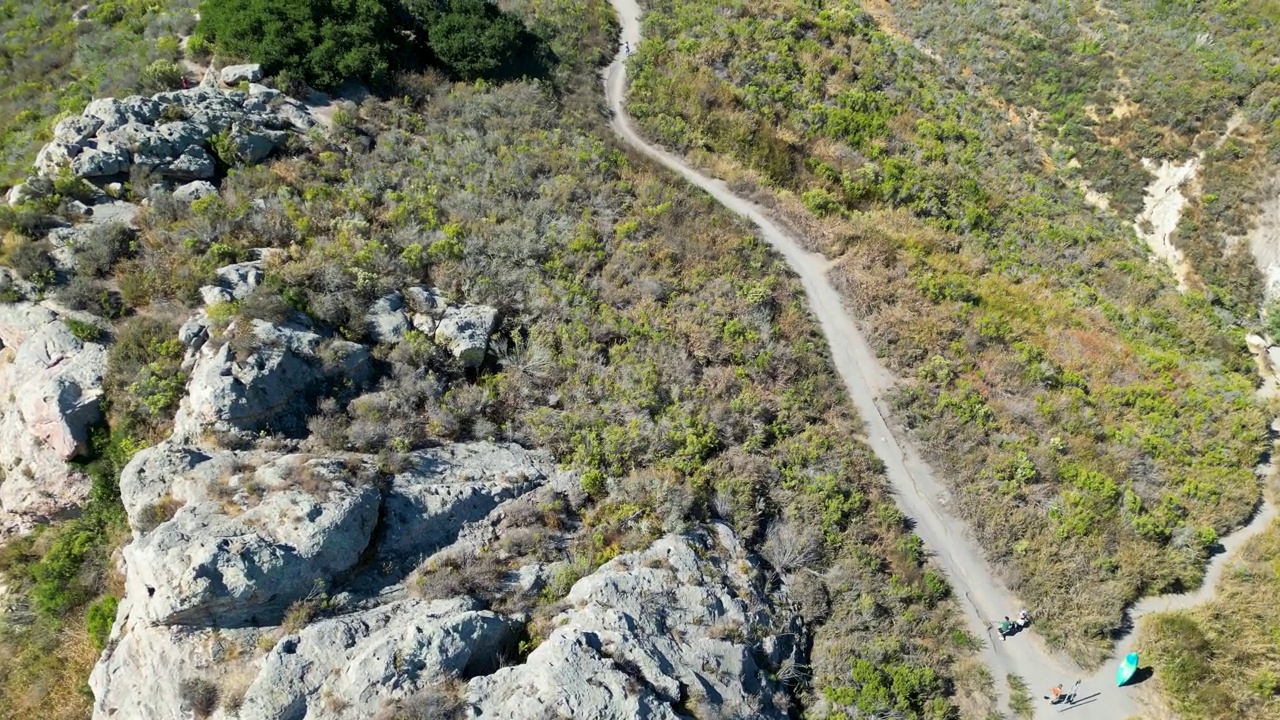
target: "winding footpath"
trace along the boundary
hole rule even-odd
[[[915,531],[931,550],[963,604],[965,620],[972,634],[989,639],[982,651],[982,659],[990,669],[1003,700],[1007,702],[1006,674],[1017,674],[1027,682],[1035,703],[1035,718],[1047,718],[1072,710],[1072,717],[1093,720],[1124,720],[1141,716],[1137,688],[1115,688],[1113,661],[1093,673],[1087,673],[1067,657],[1049,650],[1035,633],[1022,633],[1004,642],[991,635],[986,620],[1016,613],[1023,604],[997,580],[982,551],[959,520],[950,515],[939,498],[944,497],[944,486],[912,446],[895,437],[879,399],[893,383],[843,306],[842,299],[825,276],[829,263],[825,257],[805,250],[797,240],[772,221],[764,209],[730,191],[723,182],[699,172],[674,155],[646,142],[634,129],[624,107],[626,80],[625,52],[621,49],[603,76],[613,131],[627,144],[704,191],[729,210],[755,223],[761,235],[800,278],[811,308],[830,347],[831,359],[866,426],[867,439],[884,464],[902,510],[916,522]],[[1248,527],[1223,541],[1228,551],[1215,558],[1200,593],[1150,598],[1134,608],[1133,616],[1195,604],[1212,595],[1213,581],[1220,576],[1235,548],[1269,524],[1275,510],[1267,504]],[[621,38],[626,47],[637,48],[641,41],[641,12],[636,0],[609,0],[620,18]],[[1069,685],[1077,679],[1083,680],[1075,707],[1050,707],[1040,697],[1055,683]],[[1128,651],[1132,634],[1116,649],[1119,656]]]

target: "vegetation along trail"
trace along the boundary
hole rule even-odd
[[[1089,708],[1081,715],[1100,720],[1123,720],[1141,715],[1135,689],[1117,689],[1114,685],[1114,663],[1109,661],[1093,672],[1084,671],[1066,657],[1050,651],[1033,633],[1021,634],[1001,643],[987,627],[987,620],[1017,613],[1022,605],[996,578],[961,522],[945,510],[943,485],[911,445],[899,442],[890,428],[878,400],[893,382],[844,308],[840,297],[825,275],[829,265],[826,257],[804,250],[798,241],[772,221],[762,208],[732,193],[723,182],[700,173],[672,154],[647,143],[638,135],[623,107],[626,85],[625,52],[621,50],[603,74],[614,130],[625,142],[706,192],[731,211],[750,220],[799,277],[830,348],[832,360],[867,428],[868,443],[878,452],[903,510],[916,522],[915,531],[934,552],[937,562],[949,577],[957,595],[964,599],[966,620],[972,632],[988,639],[982,655],[1003,695],[1009,673],[1023,677],[1036,701],[1036,718],[1056,715],[1060,708],[1048,706],[1038,698],[1053,684],[1083,679],[1079,696]],[[1211,593],[1214,579],[1221,573],[1234,548],[1266,527],[1275,510],[1266,504],[1247,527],[1224,541],[1227,551],[1216,556],[1200,593],[1150,598],[1137,605],[1132,616],[1195,604]],[[620,19],[623,48],[638,48],[641,40],[641,12],[636,0],[610,0]],[[1116,652],[1126,651],[1131,639],[1125,639]]]

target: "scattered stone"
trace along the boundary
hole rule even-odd
[[[217,188],[211,183],[201,180],[197,180],[180,186],[175,189],[172,195],[174,199],[188,203],[201,198],[217,194]]]
[[[248,92],[251,97],[257,97],[269,102],[274,99],[283,95],[279,91],[257,83],[251,82],[249,85]]]
[[[409,328],[408,318],[402,310],[403,304],[403,299],[400,293],[392,293],[377,300],[366,315],[366,321],[369,327],[370,335],[375,342],[388,344],[398,342],[403,339],[405,333]]]
[[[190,350],[199,350],[208,339],[208,333],[207,318],[201,313],[185,322],[179,329],[179,340],[183,346]]]

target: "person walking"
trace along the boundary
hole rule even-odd
[[[1005,616],[1002,621],[992,621],[994,625],[996,625],[1003,642],[1008,635],[1012,634],[1014,628],[1014,624],[1007,615]]]

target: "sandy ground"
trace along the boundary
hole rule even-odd
[[[1134,223],[1135,233],[1145,241],[1155,255],[1169,265],[1182,291],[1187,291],[1191,268],[1183,252],[1174,246],[1171,237],[1176,228],[1187,201],[1182,190],[1185,183],[1193,178],[1199,166],[1199,157],[1189,159],[1178,165],[1164,159],[1158,164],[1146,159],[1142,161],[1145,168],[1156,177],[1148,187],[1143,210]]]
[[[1273,178],[1266,191],[1266,196],[1260,207],[1260,212],[1254,227],[1247,237],[1250,250],[1265,279],[1265,291],[1267,299],[1271,300],[1280,297],[1280,176]]]
[[[751,221],[801,280],[811,308],[830,346],[832,360],[866,426],[866,436],[883,462],[901,509],[916,522],[916,531],[948,576],[965,609],[965,620],[973,634],[992,639],[981,653],[1003,695],[1007,688],[1004,678],[1009,672],[1022,676],[1037,699],[1036,718],[1047,718],[1068,710],[1076,710],[1074,717],[1096,720],[1121,720],[1142,716],[1141,688],[1115,688],[1113,661],[1093,673],[1087,673],[1062,654],[1050,651],[1035,633],[1023,633],[1005,642],[991,636],[987,620],[1015,613],[1024,605],[998,581],[962,522],[947,513],[943,485],[913,447],[896,437],[886,419],[881,399],[893,382],[844,308],[842,300],[825,275],[830,263],[823,256],[807,251],[760,207],[732,193],[722,181],[706,176],[672,154],[647,143],[635,131],[623,105],[627,86],[624,52],[619,53],[603,76],[614,131],[629,145],[707,193],[731,211]],[[1221,575],[1240,543],[1265,528],[1275,510],[1268,504],[1248,526],[1223,542],[1229,551],[1217,556],[1209,569],[1209,581],[1200,592],[1147,599],[1133,610],[1135,615],[1197,604],[1212,594],[1212,581]],[[610,0],[621,20],[622,42],[635,49],[641,42],[641,12],[636,0]],[[1083,682],[1078,696],[1084,701],[1071,708],[1050,707],[1038,699],[1052,684],[1069,684],[1079,677]],[[1173,207],[1158,211],[1163,228]],[[1130,638],[1118,646],[1116,658],[1127,651]]]

